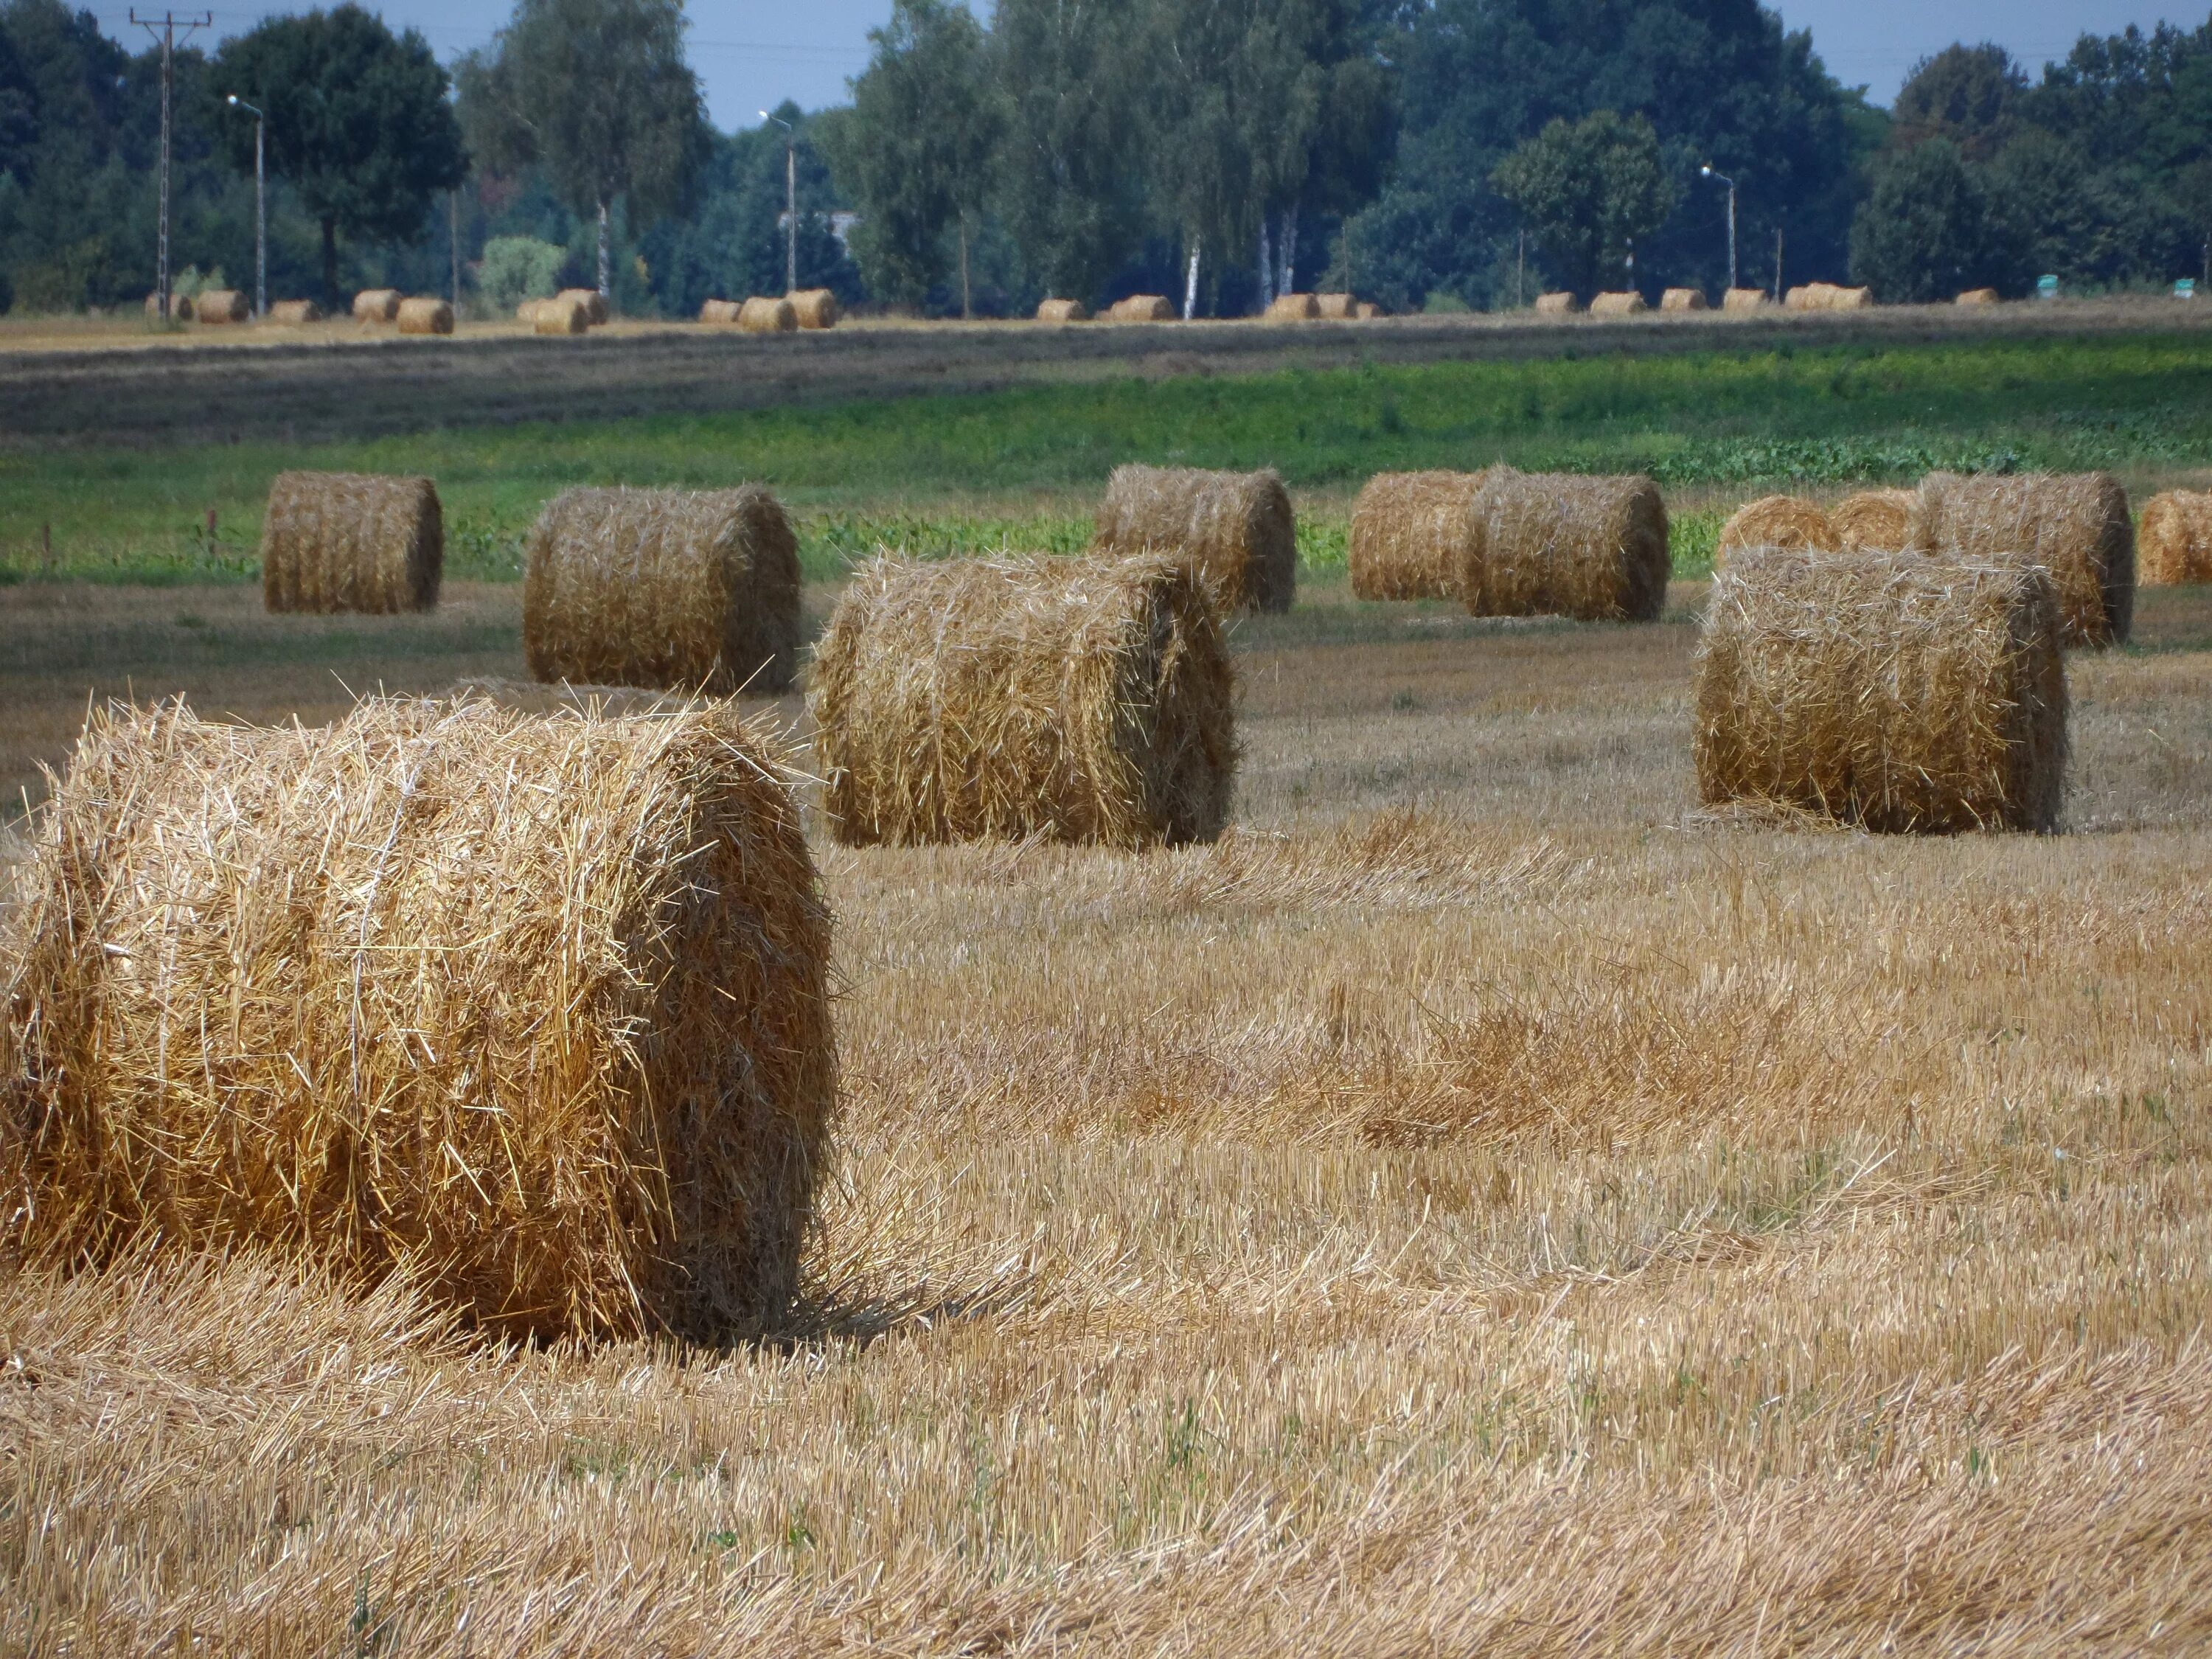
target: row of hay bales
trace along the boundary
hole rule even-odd
[[[1874,305],[1870,289],[1818,283],[1789,289],[1783,298],[1783,308],[1792,311],[1862,309]],[[1590,297],[1586,311],[1591,317],[1617,317],[1644,313],[1652,308],[1639,291],[1603,291]],[[1724,291],[1721,309],[1731,314],[1771,309],[1773,302],[1764,289],[1735,287]],[[1703,289],[1675,286],[1663,290],[1658,309],[1670,313],[1703,312],[1710,308]],[[1572,315],[1585,310],[1580,296],[1566,290],[1540,294],[1534,306],[1539,315]]]
[[[702,304],[699,319],[703,324],[735,327],[748,333],[777,333],[830,329],[840,320],[842,313],[833,291],[826,289],[796,290],[780,297],[752,296],[740,302],[711,298]]]
[[[244,325],[252,319],[252,306],[246,295],[239,289],[205,289],[196,296],[172,295],[171,315],[177,321],[195,321],[210,326]],[[322,307],[312,300],[288,299],[271,302],[264,320],[272,325],[297,326],[324,320]],[[157,291],[146,296],[145,313],[149,319],[159,318],[160,298]]]

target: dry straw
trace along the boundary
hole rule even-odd
[[[1927,539],[1919,495],[1915,491],[1899,489],[1880,489],[1853,493],[1831,509],[1828,515],[1842,550],[1893,552],[1926,550]]]
[[[1668,288],[1662,292],[1660,309],[1668,312],[1704,311],[1709,308],[1704,290],[1693,288]]]
[[[171,303],[171,318],[175,320],[189,321],[193,318],[193,304],[191,296],[173,294]],[[149,319],[159,319],[160,314],[160,294],[156,291],[148,295],[144,305],[145,315]]]
[[[251,1245],[302,1253],[365,1280],[401,1272],[435,1298],[504,1334],[717,1337],[776,1324],[788,1306],[835,1106],[836,1066],[826,975],[830,933],[781,750],[722,707],[623,719],[517,714],[480,701],[368,701],[335,727],[256,729],[198,720],[181,707],[95,712],[41,824],[15,946],[0,965],[0,1174],[10,1195],[0,1253],[74,1267],[143,1249],[224,1252]]]
[[[1322,315],[1314,294],[1283,294],[1273,299],[1267,307],[1266,317],[1272,321],[1302,321],[1316,319]]]
[[[271,612],[392,614],[434,609],[438,602],[442,573],[443,538],[441,503],[431,479],[295,471],[279,474],[272,484],[263,523],[259,552],[265,606]]]
[[[1581,309],[1580,303],[1573,293],[1566,291],[1554,291],[1540,295],[1534,303],[1534,310],[1539,314],[1548,315],[1574,314]]]
[[[270,304],[266,319],[270,324],[279,325],[301,325],[324,320],[324,313],[316,302],[307,300],[283,300]]]
[[[2145,585],[2160,586],[2212,581],[2212,494],[2173,489],[2153,496],[2143,509],[2137,534],[2139,580]]]
[[[552,303],[551,298],[527,298],[519,302],[514,313],[516,320],[526,325],[534,325],[541,309]]]
[[[1767,547],[1834,551],[1841,546],[1839,536],[1830,517],[1818,505],[1804,498],[1785,495],[1770,495],[1741,506],[1725,521],[1716,544],[1716,563],[1746,548]]]
[[[202,325],[215,325],[242,324],[249,319],[250,308],[246,297],[241,291],[228,289],[207,289],[201,292],[194,300],[192,314]]]
[[[397,314],[398,329],[402,335],[446,336],[453,333],[455,323],[453,309],[447,301],[430,297],[413,297],[403,301]]]
[[[1874,553],[1842,559],[1808,550],[1749,549],[1717,575],[1702,630],[1696,676],[1694,749],[1701,798],[1711,805],[1747,800],[1819,812],[1880,832],[1950,832],[1984,827],[2050,831],[2057,826],[2064,781],[2067,707],[2057,597],[2047,570],[2016,560]]]
[[[1960,306],[1972,307],[1994,306],[2001,302],[1998,291],[1993,288],[1984,287],[1964,290],[1957,295],[1955,303]]]
[[[1283,479],[1272,470],[1245,473],[1129,465],[1115,470],[1097,519],[1093,550],[1123,556],[1154,552],[1170,554],[1194,564],[1225,608],[1285,612],[1294,599],[1297,561],[1295,519]]]
[[[1622,292],[1601,292],[1593,297],[1589,308],[1590,315],[1608,317],[1637,314],[1646,311],[1649,307],[1639,292],[1626,291]]]
[[[2049,568],[2057,585],[2068,645],[2100,646],[2125,642],[2130,629],[2136,576],[2134,534],[2125,491],[2109,473],[1967,476],[1931,472],[1919,486],[1929,544],[1980,557],[2018,555]]]
[[[1128,296],[1114,303],[1107,311],[1107,319],[1118,322],[1164,322],[1174,319],[1176,313],[1173,307],[1164,296],[1139,295]]]
[[[1073,323],[1091,320],[1091,314],[1088,307],[1079,300],[1048,298],[1040,302],[1036,315],[1038,321],[1054,323]]]
[[[1351,583],[1355,597],[1370,601],[1455,598],[1466,570],[1480,567],[1484,520],[1477,500],[1487,474],[1437,471],[1377,474],[1361,489],[1351,520],[1349,557]]]
[[[834,327],[842,314],[835,295],[828,288],[793,291],[786,296],[793,306],[798,325],[805,330],[822,330]]]
[[[589,310],[582,302],[572,297],[556,296],[536,303],[531,319],[534,332],[538,335],[560,337],[581,335],[587,332],[590,325]]]
[[[568,301],[584,306],[589,324],[592,325],[605,325],[610,318],[606,296],[594,288],[578,288],[562,290],[553,296],[556,302]]]
[[[1473,544],[1476,556],[1461,573],[1458,592],[1471,615],[1484,617],[1559,615],[1587,620],[1653,620],[1662,612],[1671,568],[1667,514],[1656,485],[1646,476],[1589,477],[1565,474],[1528,474],[1499,465],[1485,473],[1478,502],[1481,532]]]
[[[356,295],[352,307],[352,316],[358,322],[387,324],[395,321],[403,296],[398,289],[386,288],[362,290]]]
[[[544,509],[528,537],[523,601],[524,647],[532,673],[541,681],[702,690],[716,695],[782,690],[795,672],[800,630],[800,573],[793,526],[775,497],[759,485],[719,491],[576,489],[563,493]]]
[[[1317,317],[1326,319],[1340,320],[1355,319],[1358,314],[1358,302],[1351,293],[1325,293],[1314,295]]]
[[[1787,309],[1802,311],[1826,310],[1850,310],[1869,308],[1874,304],[1870,290],[1865,287],[1848,288],[1826,283],[1814,283],[1790,289],[1784,296],[1784,305]]]
[[[1387,314],[1383,307],[1378,302],[1368,301],[1357,301],[1351,314],[1358,320],[1369,320],[1380,319]]]
[[[723,325],[734,325],[738,320],[741,307],[740,302],[712,298],[702,302],[698,320],[703,324]]]
[[[1747,313],[1767,308],[1771,302],[1765,292],[1759,289],[1731,288],[1723,295],[1723,310],[1727,313]]]
[[[832,834],[851,845],[1038,837],[1133,847],[1214,840],[1227,821],[1235,764],[1232,672],[1212,603],[1191,569],[1174,559],[1076,560],[1043,556],[930,563],[880,560],[861,570],[841,597],[811,667],[810,709],[819,727],[815,749]]]
[[[795,331],[799,327],[796,310],[788,299],[779,297],[750,296],[744,301],[738,310],[737,325],[741,331],[750,333],[784,333]]]

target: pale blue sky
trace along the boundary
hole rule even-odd
[[[1876,102],[1887,103],[1914,61],[1955,40],[1994,40],[2008,47],[2035,73],[2045,59],[2063,55],[2081,32],[2115,33],[2131,21],[2148,27],[2162,16],[2192,27],[2204,20],[2203,11],[2167,11],[2137,0],[1781,0],[1779,9],[1790,27],[1811,29],[1816,48],[1839,80],[1869,86]],[[790,97],[808,109],[845,100],[848,82],[867,61],[866,31],[889,15],[889,0],[813,0],[804,7],[782,0],[690,0],[692,60],[705,85],[711,118],[725,130],[757,123],[757,110]],[[367,0],[396,26],[414,25],[444,59],[486,40],[512,10],[510,0]],[[248,27],[261,15],[303,7],[240,4],[212,6],[217,36]],[[126,40],[145,39],[126,24],[127,9],[100,0],[92,8],[110,33]]]

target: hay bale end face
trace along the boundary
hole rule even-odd
[[[1041,301],[1036,314],[1037,321],[1053,323],[1073,323],[1091,320],[1089,307],[1078,300],[1048,298]]]
[[[1163,552],[1193,564],[1224,608],[1286,612],[1294,600],[1297,562],[1295,518],[1280,476],[1271,470],[1246,473],[1131,465],[1115,470],[1097,519],[1093,550],[1119,557]]]
[[[702,303],[699,317],[700,323],[715,325],[732,325],[737,323],[741,307],[740,302],[710,298]]]
[[[1276,321],[1302,321],[1316,319],[1322,315],[1315,295],[1309,294],[1288,294],[1277,296],[1269,303],[1265,314],[1267,319]]]
[[[398,289],[388,288],[362,290],[356,294],[353,302],[351,313],[356,321],[365,323],[389,324],[395,321],[403,296]]]
[[[429,478],[295,471],[283,473],[273,482],[264,518],[260,549],[264,605],[270,612],[394,614],[433,610],[438,603],[442,575],[442,509],[435,488]]]
[[[193,301],[192,317],[204,325],[241,325],[249,319],[251,309],[246,295],[238,289],[207,289],[201,292]]]
[[[1928,544],[1936,549],[1982,558],[2016,555],[2048,568],[2057,589],[2066,645],[2099,647],[2125,642],[2130,630],[2136,581],[2134,529],[2124,488],[2108,473],[1965,476],[1938,472],[1923,477],[1919,492]]]
[[[411,297],[403,301],[397,314],[397,325],[400,334],[416,336],[449,336],[454,331],[455,321],[453,309],[447,301],[429,297]]]
[[[1369,601],[1457,598],[1465,571],[1480,566],[1483,523],[1478,499],[1486,475],[1440,471],[1376,475],[1362,489],[1352,510],[1349,540],[1350,579],[1354,596]]]
[[[1232,672],[1212,599],[1188,566],[1167,557],[1106,560],[1042,557],[921,563],[883,560],[862,570],[845,590],[813,658],[809,705],[818,728],[816,752],[832,834],[848,845],[1042,837],[1130,847],[1212,841],[1227,823],[1236,760]]]
[[[2173,489],[2154,495],[2144,507],[2137,532],[2139,580],[2147,586],[2212,582],[2212,494]]]
[[[1746,313],[1765,309],[1770,304],[1769,297],[1763,289],[1736,288],[1727,290],[1723,297],[1723,310],[1727,313]]]
[[[272,302],[267,313],[267,321],[275,325],[301,325],[323,321],[324,313],[313,300],[286,300]]]
[[[1164,322],[1173,320],[1176,315],[1175,308],[1164,296],[1139,295],[1128,296],[1114,303],[1106,313],[1109,320],[1119,322]]]
[[[1833,552],[1840,549],[1840,538],[1828,514],[1815,503],[1795,495],[1773,495],[1759,498],[1738,508],[1723,525],[1716,544],[1716,564],[1747,548],[1773,547]]]
[[[1461,572],[1458,592],[1470,615],[1480,617],[1563,616],[1584,620],[1650,621],[1662,614],[1671,566],[1667,513],[1656,485],[1648,477],[1523,473],[1503,465],[1486,472],[1477,502],[1480,533],[1469,543],[1474,557]]]
[[[523,604],[523,646],[536,680],[701,691],[717,696],[778,691],[788,686],[795,672],[800,634],[800,573],[793,526],[774,495],[757,485],[726,490],[570,489],[545,507],[527,538]]]
[[[534,333],[542,336],[576,336],[587,333],[590,325],[588,307],[573,297],[556,296],[537,303],[532,311],[532,324]]]
[[[805,330],[822,330],[834,327],[842,315],[835,294],[826,288],[793,291],[786,296],[793,306],[798,326]]]
[[[1926,550],[1926,531],[1917,492],[1899,489],[1883,489],[1853,493],[1828,512],[1841,550],[1894,552]]]
[[[1589,305],[1589,314],[1595,317],[1610,317],[1638,314],[1645,312],[1649,307],[1639,292],[1601,292],[1594,296]]]
[[[796,311],[788,300],[781,297],[750,296],[739,307],[736,325],[742,331],[759,334],[794,332],[799,326]]]
[[[2057,597],[2047,570],[2015,560],[1875,553],[1844,560],[1808,550],[1751,549],[1718,574],[1703,626],[1696,672],[1694,747],[1700,794],[1708,805],[1764,801],[1818,812],[1879,832],[1953,832],[1978,828],[2053,830],[2063,799],[2067,708]]]
[[[1357,320],[1369,320],[1381,319],[1387,314],[1385,309],[1379,302],[1366,301],[1356,301],[1352,315]]]
[[[198,720],[180,707],[94,713],[37,837],[15,957],[0,987],[0,1172],[13,1195],[0,1244],[11,1257],[71,1267],[133,1251],[296,1250],[366,1280],[404,1272],[433,1299],[504,1335],[720,1338],[775,1326],[793,1297],[800,1241],[830,1133],[836,1079],[826,970],[830,935],[781,750],[724,706],[616,719],[400,699],[367,701],[334,727],[258,729]]]
[[[1320,319],[1336,320],[1352,319],[1357,317],[1358,302],[1351,293],[1325,293],[1315,295],[1316,313]]]
[[[1534,310],[1540,315],[1560,315],[1573,314],[1581,309],[1579,301],[1574,293],[1565,291],[1557,291],[1540,294],[1534,303]]]
[[[172,294],[171,301],[171,316],[173,320],[188,321],[193,318],[193,307],[191,297]],[[150,319],[160,319],[160,295],[157,291],[148,295],[145,302],[145,315]]]
[[[607,297],[595,288],[578,288],[561,290],[553,296],[555,302],[573,302],[583,306],[589,325],[596,326],[606,324],[610,314]]]
[[[1670,288],[1663,290],[1660,308],[1666,312],[1705,311],[1708,307],[1704,290],[1693,288]]]
[[[1993,288],[1983,287],[1966,290],[1957,294],[1955,304],[1965,307],[1979,307],[1994,306],[2001,303],[1998,291]]]

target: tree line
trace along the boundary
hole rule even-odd
[[[787,232],[795,234],[800,284],[933,314],[1024,312],[1047,294],[1099,303],[1128,292],[1165,292],[1194,314],[1244,315],[1291,289],[1349,289],[1395,308],[1510,307],[1543,291],[1726,283],[1726,179],[1736,183],[1738,280],[1750,287],[1856,279],[1887,300],[1929,299],[1985,284],[2017,295],[2047,274],[2075,289],[2138,286],[2205,272],[2212,224],[2212,25],[2082,39],[2034,79],[1996,47],[1955,46],[1918,66],[1887,112],[1827,73],[1808,36],[1749,0],[995,0],[987,21],[954,0],[896,0],[847,105],[728,134],[713,130],[684,51],[681,0],[521,0],[495,41],[449,66],[357,4],[270,20],[214,50],[178,52],[172,243],[187,280],[251,270],[252,124],[229,95],[264,111],[271,175],[271,292],[337,295],[354,285],[441,291],[457,264],[489,307],[562,283],[597,283],[629,312],[687,315],[709,295],[781,291]],[[40,312],[135,302],[151,284],[159,53],[127,51],[62,0],[0,0],[0,301]],[[785,221],[787,145],[799,198],[796,232]]]

